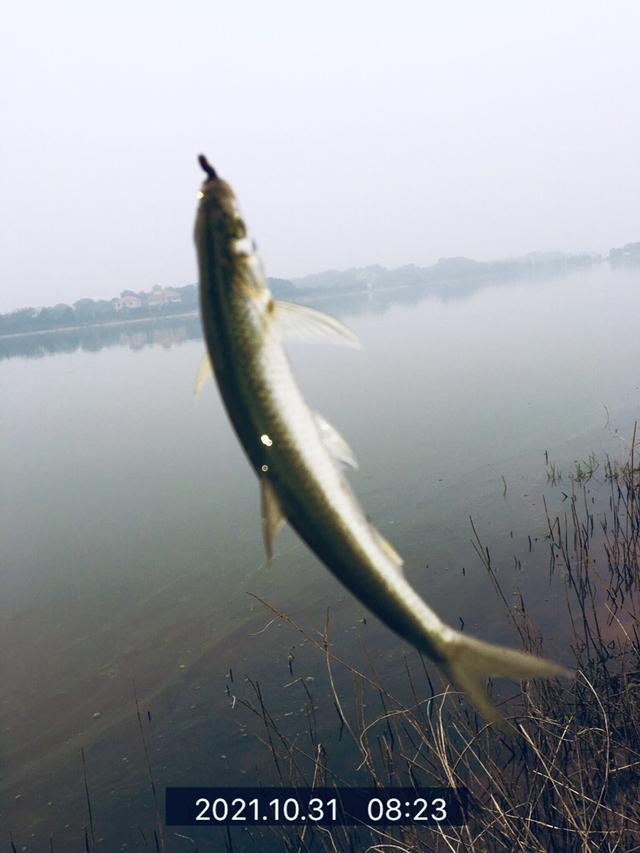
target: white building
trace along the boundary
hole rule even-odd
[[[140,299],[134,295],[123,295],[123,296],[112,299],[111,303],[116,311],[119,311],[125,309],[130,309],[140,307],[142,303]]]

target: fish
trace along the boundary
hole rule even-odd
[[[228,417],[260,483],[262,530],[267,559],[272,559],[275,537],[286,521],[324,564],[361,603],[395,633],[433,661],[456,689],[462,692],[486,720],[502,727],[505,722],[486,692],[486,678],[494,676],[516,679],[545,678],[571,674],[564,666],[541,657],[471,637],[447,625],[414,589],[405,575],[402,557],[369,520],[346,479],[345,468],[358,466],[347,440],[323,417],[311,409],[300,392],[283,345],[288,336],[322,339],[359,347],[358,338],[338,320],[315,309],[274,299],[269,289],[255,242],[250,238],[232,188],[217,173],[202,154],[198,159],[206,175],[200,190],[195,229],[201,315],[207,353],[196,378],[196,391],[213,371]]]

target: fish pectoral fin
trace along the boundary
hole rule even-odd
[[[277,300],[273,304],[273,315],[277,322],[279,330],[285,338],[322,341],[340,344],[357,348],[363,348],[356,335],[337,319],[325,313],[304,305]]]
[[[344,438],[323,416],[314,411],[314,418],[322,441],[327,451],[332,458],[341,465],[348,465],[357,470],[358,465],[353,452]]]
[[[403,564],[404,562],[402,558],[395,549],[388,541],[371,523],[369,526],[375,540],[379,546],[394,565],[400,574],[404,576]]]
[[[206,350],[200,361],[197,371],[194,384],[194,396],[198,398],[203,386],[207,380],[213,373],[212,365],[210,357]]]
[[[263,536],[267,560],[270,562],[273,556],[273,544],[277,534],[284,524],[286,520],[274,489],[266,477],[262,477],[260,481],[261,485],[261,509]]]

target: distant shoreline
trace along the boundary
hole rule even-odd
[[[456,277],[426,278],[421,281],[412,281],[405,283],[391,283],[371,288],[362,284],[349,287],[331,288],[320,286],[314,288],[298,289],[291,300],[303,304],[314,304],[339,298],[358,296],[372,296],[376,294],[419,288],[427,289],[443,285],[454,286],[464,283],[481,282],[493,277],[505,279],[522,277],[523,269],[480,270],[471,275],[463,275]],[[0,339],[22,338],[91,329],[149,324],[164,320],[199,317],[200,310],[190,310],[176,313],[168,313],[136,318],[108,320],[101,322],[76,324],[62,327],[52,327],[36,330],[0,334]]]
[[[429,267],[406,266],[390,270],[377,265],[340,271],[328,271],[290,280],[267,277],[267,281],[276,299],[282,298],[306,305],[417,288],[426,290],[482,282],[492,278],[501,280],[559,273],[609,260],[615,266],[640,261],[640,243],[628,245],[620,250],[611,250],[608,257],[590,254],[534,253],[524,257],[491,262],[478,262],[463,257],[443,258]],[[56,333],[67,333],[118,327],[144,326],[168,320],[191,319],[199,316],[197,286],[193,284],[180,288],[155,288],[150,293],[123,291],[122,297],[110,301],[85,299],[75,303],[73,307],[62,304],[47,309],[21,309],[8,315],[0,315],[0,340],[36,337]],[[157,313],[145,300],[161,297],[165,302],[164,309]],[[83,310],[86,322],[72,322],[72,314]],[[20,325],[38,324],[43,322],[51,325],[20,329]],[[182,303],[174,306],[183,310],[172,311],[166,301]],[[99,309],[101,314],[107,313],[104,320],[95,319]],[[145,316],[130,316],[129,311],[137,313],[145,312]],[[16,315],[29,311],[33,314],[21,318]],[[120,312],[124,308],[124,316],[113,316],[113,312]],[[85,316],[93,308],[95,316]]]
[[[403,290],[444,284],[455,285],[461,282],[481,281],[492,276],[491,272],[484,272],[478,275],[455,278],[432,279],[421,282],[412,282],[404,284],[390,284],[370,289],[365,286],[335,289],[331,289],[320,287],[301,290],[295,294],[295,302],[306,304],[328,301],[332,299],[353,296],[366,296],[384,292]],[[125,319],[107,320],[100,322],[76,324],[61,327],[55,326],[42,329],[20,332],[0,333],[0,340],[7,339],[33,337],[58,333],[73,332],[86,329],[96,329],[108,327],[119,327],[149,324],[160,321],[199,317],[199,309],[175,313]]]
[[[61,327],[53,327],[42,329],[29,331],[0,334],[0,339],[32,337],[42,335],[74,331],[85,329],[135,325],[157,322],[159,320],[185,318],[199,316],[199,311],[190,311],[173,314],[164,314],[155,316],[151,316],[118,320],[110,320],[98,323],[89,323],[77,324]]]

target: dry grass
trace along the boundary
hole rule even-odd
[[[324,786],[353,784],[338,767],[331,767],[319,735],[318,716],[336,715],[337,739],[357,755],[357,784],[387,787],[427,785],[465,786],[472,795],[467,825],[434,829],[406,827],[297,827],[273,829],[270,840],[249,834],[256,848],[302,851],[541,851],[640,851],[640,622],[638,582],[640,578],[640,476],[635,430],[629,459],[622,467],[607,460],[601,470],[590,456],[590,464],[577,466],[563,514],[552,517],[547,508],[549,569],[557,589],[564,591],[573,636],[572,647],[576,677],[573,682],[539,681],[523,682],[521,695],[502,701],[502,710],[514,730],[510,736],[482,722],[450,688],[436,690],[422,661],[406,666],[405,702],[395,697],[377,674],[374,660],[361,670],[334,655],[327,621],[321,634],[314,636],[264,600],[276,619],[285,621],[324,657],[328,690],[326,703],[311,695],[304,678],[294,678],[288,684],[304,692],[306,736],[286,734],[280,721],[271,714],[259,683],[248,680],[247,696],[237,700],[259,723],[258,736],[270,752],[279,782],[289,786]],[[491,564],[491,556],[473,527],[475,548],[518,630],[524,648],[540,653],[543,643],[520,598],[516,609],[509,606]],[[608,489],[608,511],[595,516],[587,485],[602,470],[601,487]],[[338,669],[349,671],[353,688],[347,695],[336,688]],[[241,839],[226,835],[227,850],[245,849]]]

